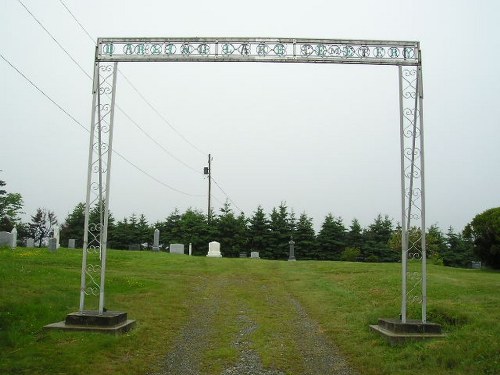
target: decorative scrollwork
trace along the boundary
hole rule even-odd
[[[290,59],[297,62],[306,62],[310,60],[320,60],[324,62],[348,62],[352,60],[358,63],[384,63],[398,65],[419,65],[419,58],[418,43],[414,42],[318,40],[314,39],[277,39],[261,38],[257,39],[243,38],[205,38],[201,39],[179,38],[143,38],[133,41],[129,38],[125,40],[118,38],[101,38],[98,42],[98,61],[124,61],[137,60],[143,58],[152,58],[159,61],[183,61],[216,61],[221,56],[235,60],[248,61]],[[256,59],[244,60],[249,57]]]

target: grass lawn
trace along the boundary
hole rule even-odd
[[[230,345],[239,328],[235,317],[242,308],[259,327],[252,335],[252,346],[260,355],[265,366],[278,367],[290,374],[301,374],[300,352],[291,339],[294,310],[287,307],[290,296],[301,303],[310,316],[319,323],[323,332],[338,345],[352,366],[363,374],[500,374],[500,273],[481,270],[467,270],[428,265],[428,312],[430,321],[442,324],[447,337],[441,340],[422,342],[393,347],[368,329],[368,324],[376,324],[378,317],[398,317],[400,301],[400,265],[338,262],[320,262],[306,261],[288,262],[245,259],[219,259],[134,251],[109,251],[106,286],[106,304],[109,309],[126,311],[131,319],[137,319],[137,328],[122,336],[42,330],[42,326],[65,319],[66,314],[78,310],[81,261],[81,251],[65,249],[52,253],[45,249],[0,249],[0,374],[82,374],[92,372],[102,374],[145,374],[156,369],[191,315],[203,301],[218,299],[221,303],[212,324],[215,333],[202,357],[204,374],[218,374],[237,360],[237,351]]]

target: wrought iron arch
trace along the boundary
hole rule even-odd
[[[407,307],[409,303],[421,303],[421,322],[426,323],[426,265],[423,102],[421,49],[419,42],[410,41],[345,40],[327,39],[253,38],[99,38],[96,47],[94,71],[92,112],[88,164],[85,222],[80,297],[80,313],[84,312],[86,298],[92,296],[98,297],[98,313],[103,315],[105,288],[108,217],[114,110],[117,66],[119,62],[232,62],[305,63],[389,65],[398,67],[399,79],[401,173],[402,273],[401,318],[404,324],[407,319]],[[90,209],[97,205],[99,213],[99,222],[90,223]]]

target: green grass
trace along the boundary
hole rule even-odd
[[[91,372],[117,374],[143,374],[156,369],[197,306],[208,300],[218,300],[219,304],[207,350],[202,355],[202,371],[207,374],[218,374],[237,360],[239,353],[231,345],[240,328],[236,318],[242,313],[259,326],[251,335],[252,348],[258,352],[265,366],[281,368],[290,374],[301,374],[303,369],[292,323],[296,314],[290,303],[290,297],[299,301],[328,337],[338,345],[353,367],[363,374],[500,374],[500,272],[457,269],[428,265],[428,304],[429,320],[442,324],[447,337],[441,340],[407,344],[394,348],[368,329],[368,325],[376,323],[379,317],[398,317],[400,300],[400,265],[338,262],[283,262],[247,259],[220,259],[180,256],[161,253],[118,251],[109,251],[106,291],[108,309],[128,311],[129,317],[138,321],[136,329],[122,336],[42,330],[43,325],[63,320],[66,314],[78,310],[81,251],[62,249],[53,253],[46,250],[19,248],[15,250],[0,249],[0,374],[81,374]]]

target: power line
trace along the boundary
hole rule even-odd
[[[31,16],[39,25],[52,39],[64,52],[79,68],[84,74],[92,80],[92,78],[85,70],[69,53],[58,41],[44,26],[34,15],[26,6],[21,0],[17,0]]]
[[[212,176],[212,180],[221,191],[232,204],[241,212],[243,212],[229,196],[221,187],[213,177]]]
[[[15,66],[0,52],[0,57],[8,64],[19,74],[28,82],[38,91],[56,106],[71,119],[85,130],[88,132],[90,131],[62,107],[50,97],[32,81]]]
[[[87,132],[91,132],[87,128],[66,110],[48,95],[13,64],[0,52],[0,57],[18,73],[22,77],[33,87],[45,97],[74,122]],[[149,177],[158,183],[171,190],[188,196],[195,197],[202,197],[205,195],[197,195],[188,193],[175,188],[161,181],[152,175],[145,171],[129,160],[116,150],[114,148],[112,151],[121,158],[136,169],[145,175]]]
[[[90,80],[93,80],[92,76],[88,74],[85,70],[71,55],[54,36],[30,10],[26,6],[21,0],[17,0],[24,8],[29,14],[39,25],[64,52],[79,68]],[[116,106],[125,116],[128,119],[144,134],[152,141],[156,144],[168,155],[183,165],[196,173],[202,173],[197,169],[192,167],[174,155],[152,137],[116,103]]]
[[[199,152],[204,155],[206,155],[206,153],[202,151],[192,143],[177,130],[146,98],[126,76],[124,73],[119,70],[118,71],[120,74],[146,104],[180,137],[187,143]],[[95,40],[83,25],[79,21],[64,2],[63,0],[58,0],[61,4],[66,10],[87,36],[92,43],[95,44]],[[187,167],[193,170],[192,168],[171,154],[167,151],[157,142],[139,127],[137,123],[133,120],[122,110],[117,106],[124,115],[141,130],[144,134],[178,161],[185,165]],[[223,193],[230,202],[241,212],[243,212],[229,196],[225,192],[217,182],[212,178],[212,179],[217,186]],[[223,203],[218,200],[221,204]]]
[[[154,112],[180,137],[187,143],[191,146],[201,154],[206,156],[206,153],[201,150],[196,146],[192,143],[173,126],[145,97],[119,69],[118,71],[121,75],[126,81],[133,89]]]
[[[119,72],[126,81],[149,107],[177,134],[187,143],[204,155],[206,154],[193,144],[185,137],[172,125],[164,117],[145,97],[120,70]],[[198,170],[192,167],[171,153],[151,136],[117,104],[115,104],[122,114],[138,128],[141,132],[158,146],[171,157],[183,165],[196,173],[202,173]],[[21,0],[18,1],[30,15],[51,38],[80,69],[89,79],[94,80],[85,70],[44,26],[26,6]],[[61,4],[94,44],[94,39],[81,23],[78,20],[62,0],[58,0]],[[188,195],[195,196],[181,191],[163,183],[147,173],[132,163],[116,152],[116,154],[133,166],[156,181],[175,191]],[[231,203],[241,212],[243,212],[214,179],[212,178],[213,181]],[[82,125],[61,107],[40,90],[39,91],[41,92],[76,122],[77,124]]]
[[[118,71],[125,80],[139,96],[159,117],[165,124],[169,127],[181,138],[188,144],[202,155],[206,155],[207,153],[203,151],[191,142],[170,123],[151,103],[136,87],[128,78],[125,74],[118,69]],[[92,37],[90,33],[86,29],[78,20],[74,14],[70,10],[64,2],[63,0],[58,0],[61,4],[71,16],[95,46],[96,39]]]

